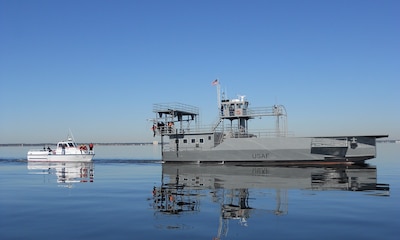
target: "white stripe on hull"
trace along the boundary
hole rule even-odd
[[[27,160],[30,161],[50,161],[69,162],[88,162],[93,160],[94,154],[69,154],[67,155],[28,155]]]

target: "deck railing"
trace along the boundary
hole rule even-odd
[[[199,114],[199,108],[197,107],[181,103],[175,102],[171,103],[167,103],[153,104],[153,112],[157,113],[160,112],[176,111],[180,111],[197,115]]]

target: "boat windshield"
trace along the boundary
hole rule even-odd
[[[62,148],[63,144],[65,147],[71,147],[69,148],[75,147],[75,144],[71,142],[60,142],[59,144],[58,142],[58,147],[61,148]]]

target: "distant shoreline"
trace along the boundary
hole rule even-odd
[[[157,145],[157,143],[149,142],[136,142],[134,143],[93,143],[94,145],[101,146],[99,145],[108,146],[120,146],[139,145],[137,146],[144,145]],[[8,144],[0,144],[0,147],[11,147],[16,146],[14,147],[27,146],[54,146],[57,144],[51,143],[12,143]],[[78,145],[83,144],[89,144],[87,143],[77,143]]]

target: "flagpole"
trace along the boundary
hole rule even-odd
[[[221,102],[220,89],[220,85],[218,80],[217,87],[217,103],[218,111],[220,108]]]
[[[220,108],[221,103],[221,99],[220,88],[219,80],[218,78],[214,80],[214,82],[213,80],[211,84],[214,86],[216,86],[217,94],[217,106],[219,110]]]

